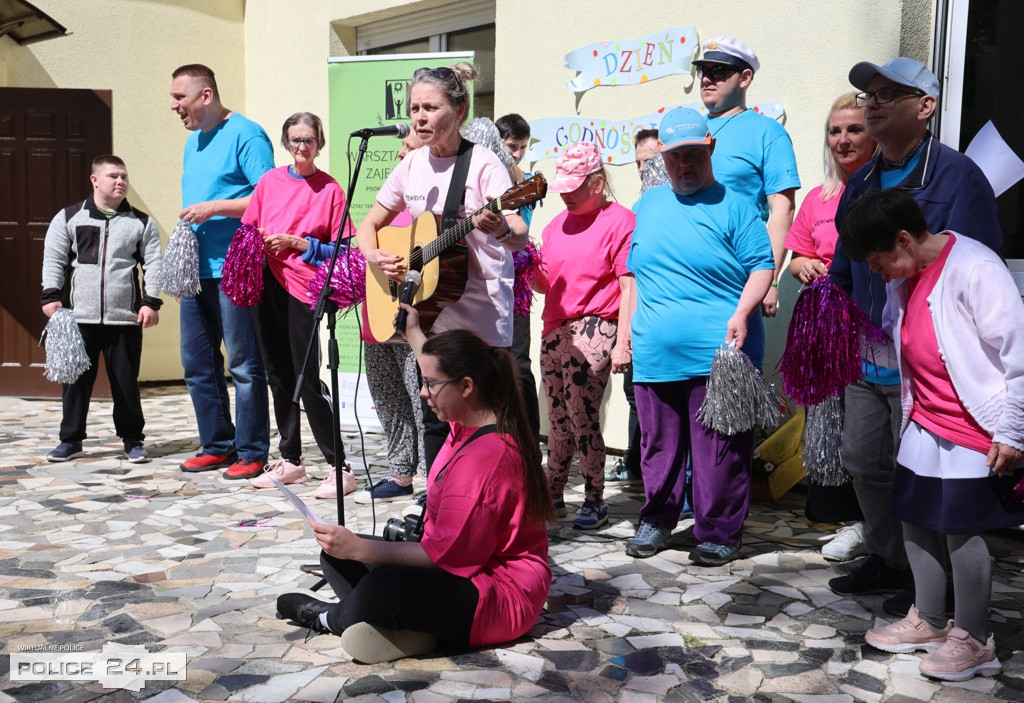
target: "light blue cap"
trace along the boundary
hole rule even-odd
[[[668,151],[683,145],[711,145],[712,138],[705,117],[695,110],[681,107],[673,109],[664,116],[659,127],[658,135],[662,143],[661,152]]]

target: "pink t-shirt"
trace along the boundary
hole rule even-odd
[[[915,277],[907,280],[909,296],[901,330],[901,353],[908,368],[914,401],[910,419],[942,438],[982,453],[988,453],[993,440],[967,411],[954,388],[940,351],[928,301],[955,240],[952,233],[938,258]]]
[[[834,221],[842,190],[827,201],[821,202],[822,185],[810,190],[804,199],[785,240],[785,247],[795,254],[820,259],[827,269],[831,266],[838,236]]]
[[[563,210],[543,231],[541,252],[543,264],[547,272],[548,286],[542,317],[544,324],[542,334],[546,335],[564,321],[592,315],[611,320],[616,319],[619,309],[620,293],[618,277],[631,274],[626,266],[635,219],[634,213],[614,202],[595,212],[580,217]]]
[[[313,237],[323,242],[335,241],[345,206],[345,196],[338,182],[322,169],[307,178],[294,176],[287,165],[268,172],[259,180],[241,222],[261,228],[268,234],[289,234],[300,237]],[[302,260],[302,252],[290,248],[285,250],[266,254],[267,263],[278,282],[294,297],[303,302],[309,302],[308,285],[316,269]],[[350,222],[345,236],[352,236],[354,232]]]
[[[450,433],[436,459],[429,476],[427,507],[421,544],[428,555],[437,566],[454,575],[470,579],[480,594],[470,635],[469,646],[485,646],[511,641],[523,635],[534,626],[549,593],[551,572],[547,562],[548,539],[545,525],[526,516],[523,498],[523,469],[519,452],[504,442],[512,439],[493,433],[479,437],[461,451],[454,452],[479,429],[452,423]],[[441,471],[454,454],[455,458]]]
[[[489,345],[508,348],[512,341],[512,308],[513,264],[510,252],[493,238],[473,229],[465,238],[468,249],[468,280],[462,297],[443,310],[431,329],[435,333],[453,329],[469,329],[480,335]],[[427,147],[410,152],[393,170],[377,195],[377,201],[387,209],[397,212],[408,209],[414,219],[428,210],[438,215],[442,214],[456,157],[435,158]],[[460,220],[484,206],[490,199],[501,195],[512,186],[508,171],[493,153],[481,146],[474,145],[466,185],[464,204],[459,215]],[[394,252],[406,257],[409,252]],[[514,210],[507,210],[505,214],[514,214]]]

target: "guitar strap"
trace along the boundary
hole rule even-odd
[[[459,210],[465,199],[465,187],[474,143],[462,138],[459,148],[441,219],[441,233],[447,231],[459,221]]]

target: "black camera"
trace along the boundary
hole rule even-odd
[[[408,515],[401,518],[392,518],[387,521],[383,529],[382,534],[383,539],[387,541],[419,542],[422,538],[423,532],[423,521],[421,515]]]

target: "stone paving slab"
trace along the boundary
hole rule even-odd
[[[428,656],[372,666],[353,663],[334,636],[312,634],[275,619],[275,596],[316,583],[301,567],[316,562],[315,541],[297,513],[279,493],[220,478],[219,471],[187,476],[176,467],[199,449],[190,403],[183,387],[144,390],[152,463],[134,466],[124,461],[110,421],[110,402],[94,401],[84,457],[65,464],[47,464],[43,457],[55,445],[60,416],[59,402],[0,398],[0,639],[5,654],[48,644],[99,651],[106,643],[143,646],[154,652],[184,652],[189,663],[185,682],[149,682],[140,691],[103,689],[99,683],[10,682],[9,657],[0,657],[0,701],[86,702],[91,701],[371,701],[433,703],[477,700],[679,702],[689,701],[914,702],[1024,701],[1024,660],[1021,609],[1024,591],[1024,533],[1017,530],[988,535],[995,562],[991,620],[1004,673],[955,685],[926,680],[917,672],[917,655],[890,655],[863,645],[863,632],[883,620],[882,595],[843,599],[826,588],[828,579],[852,566],[825,562],[817,551],[835,526],[813,525],[802,516],[803,498],[797,491],[772,504],[753,503],[746,525],[742,558],[723,567],[707,568],[691,564],[692,521],[681,522],[669,549],[648,560],[634,560],[623,553],[643,498],[640,486],[608,489],[610,525],[592,534],[573,531],[568,517],[550,531],[553,584],[545,612],[527,637],[500,647],[468,651],[441,650]],[[373,481],[385,474],[386,459],[380,435],[343,433],[349,457],[364,456]],[[313,480],[294,487],[326,521],[337,520],[334,500],[318,501],[311,496],[324,470],[312,445],[306,454]],[[346,525],[363,533],[374,529],[370,507],[346,501]],[[408,503],[377,505],[376,531]],[[566,495],[569,506],[583,503],[578,474]]]

